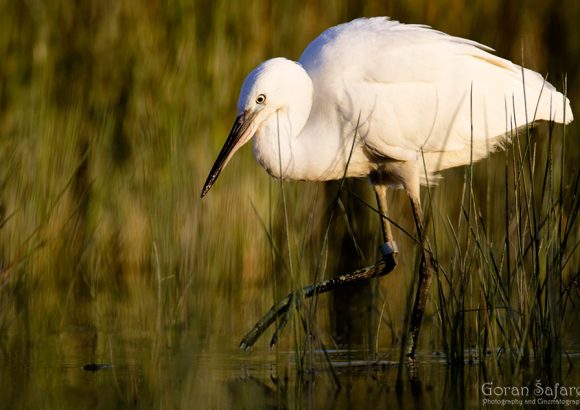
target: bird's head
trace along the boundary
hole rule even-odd
[[[306,123],[312,104],[312,81],[304,69],[296,62],[282,58],[273,58],[258,65],[246,78],[243,84],[238,101],[238,114],[231,130],[208,176],[201,193],[201,197],[205,196],[217,179],[220,173],[238,149],[252,139],[255,133],[271,121],[277,121],[282,118],[289,127],[284,128],[296,136]]]

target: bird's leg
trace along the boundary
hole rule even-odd
[[[296,296],[300,293],[303,298],[309,298],[324,293],[349,286],[357,282],[368,280],[375,277],[384,276],[395,268],[394,259],[387,260],[383,259],[375,264],[365,268],[352,272],[334,277],[334,278],[293,291],[273,306],[255,325],[244,337],[239,345],[241,349],[246,350],[250,348],[256,341],[276,319],[284,315],[287,315],[291,304]],[[283,320],[277,328],[271,340],[270,347],[275,344],[287,320]]]
[[[383,257],[380,261],[373,265],[356,271],[340,275],[320,283],[310,285],[298,290],[293,291],[280,301],[273,306],[255,325],[244,337],[240,344],[240,348],[245,350],[250,348],[256,341],[277,318],[288,314],[289,308],[296,295],[300,292],[303,298],[307,298],[337,289],[352,285],[353,283],[367,280],[371,278],[384,276],[393,270],[397,264],[397,259],[398,251],[395,243],[392,238],[391,228],[387,218],[387,199],[386,195],[387,191],[386,185],[374,184],[383,232],[385,242],[381,248]],[[271,347],[275,344],[287,320],[283,320],[276,330],[271,341]]]
[[[383,258],[394,258],[398,253],[398,249],[396,244],[393,239],[390,223],[387,218],[388,207],[387,202],[387,186],[380,184],[375,184],[373,185],[375,192],[383,234],[384,242],[381,248]],[[396,259],[394,261],[396,265]]]
[[[411,203],[419,240],[422,248],[422,255],[419,270],[419,283],[416,294],[410,322],[410,326],[408,338],[408,342],[407,357],[412,360],[414,359],[419,336],[419,332],[422,320],[429,294],[430,285],[432,280],[433,266],[431,256],[425,245],[425,236],[423,215],[419,198],[410,195]]]

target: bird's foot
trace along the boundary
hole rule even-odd
[[[284,298],[274,305],[271,308],[255,325],[250,332],[247,333],[239,344],[239,348],[242,350],[249,350],[269,326],[279,319],[274,333],[270,342],[270,348],[272,348],[276,343],[280,334],[288,322],[290,311],[290,306],[296,302],[296,298],[297,292],[309,291],[313,287],[312,285],[300,290],[296,290],[290,293]]]
[[[349,273],[337,276],[319,283],[313,284],[291,292],[272,307],[254,326],[244,337],[239,346],[241,350],[248,350],[266,330],[270,326],[278,319],[275,332],[270,343],[270,347],[277,343],[278,338],[288,321],[289,315],[294,309],[299,309],[303,300],[323,293],[348,286],[354,283],[386,275],[394,269],[397,263],[397,252],[391,252],[388,256],[375,264]]]

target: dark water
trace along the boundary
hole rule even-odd
[[[519,401],[538,399],[532,391],[538,380],[545,386],[554,385],[547,380],[528,375],[510,381],[504,377],[504,370],[498,370],[491,358],[479,361],[476,356],[462,364],[449,366],[441,353],[423,353],[419,356],[416,381],[411,381],[407,365],[402,368],[402,383],[398,384],[398,350],[380,351],[376,360],[367,360],[363,351],[332,350],[307,352],[300,372],[296,355],[290,351],[255,350],[247,352],[236,350],[234,341],[220,345],[191,342],[172,346],[159,340],[158,335],[128,331],[123,334],[109,334],[88,329],[79,330],[37,338],[32,344],[24,343],[0,369],[2,384],[0,398],[1,408],[203,408],[216,409],[311,408],[322,409],[429,408],[502,407]],[[558,382],[569,389],[580,385],[580,354],[566,354],[564,370]],[[486,397],[481,388],[486,381],[488,387],[511,386],[530,388],[528,397],[519,397],[511,392],[497,395],[497,389]],[[580,398],[574,395],[563,398],[571,400],[568,407],[565,403],[552,408],[573,408]]]

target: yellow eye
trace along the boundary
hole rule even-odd
[[[263,94],[261,94],[257,96],[256,101],[257,104],[264,104],[266,100],[266,96]]]

